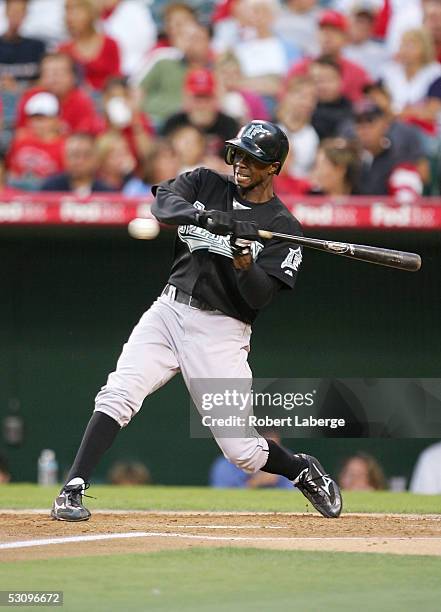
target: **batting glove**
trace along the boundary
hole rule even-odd
[[[255,222],[252,222],[235,220],[233,224],[232,234],[237,238],[249,240],[253,241],[259,239],[258,226]]]
[[[196,219],[198,225],[203,228],[214,234],[225,236],[232,233],[234,228],[234,222],[231,213],[213,210],[211,211],[206,211],[198,212]]]

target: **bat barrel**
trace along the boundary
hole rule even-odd
[[[264,239],[276,238],[302,246],[346,257],[363,261],[374,264],[391,267],[405,271],[418,271],[421,267],[421,258],[418,254],[365,245],[329,241],[301,236],[294,236],[261,230],[259,230],[259,236]]]
[[[353,247],[352,252],[343,254],[359,260],[375,264],[391,267],[405,271],[415,272],[421,268],[421,258],[418,254],[414,253],[361,245],[349,245]]]

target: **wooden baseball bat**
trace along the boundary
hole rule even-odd
[[[264,239],[268,239],[277,238],[298,245],[318,250],[329,253],[384,266],[395,268],[400,270],[413,272],[419,270],[421,266],[421,257],[415,253],[406,252],[371,246],[347,243],[324,240],[300,236],[290,235],[263,230],[259,230],[259,236]]]

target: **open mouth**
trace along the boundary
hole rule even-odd
[[[244,182],[249,181],[251,177],[249,175],[242,172],[238,170],[235,170],[235,177],[237,181]]]

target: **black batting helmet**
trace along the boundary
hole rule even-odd
[[[275,124],[267,121],[253,120],[241,128],[236,138],[226,141],[225,158],[225,162],[229,165],[233,164],[235,150],[240,149],[259,161],[263,163],[270,164],[276,162],[280,162],[280,166],[275,174],[279,174],[288,154],[289,148],[289,141],[284,131]]]

